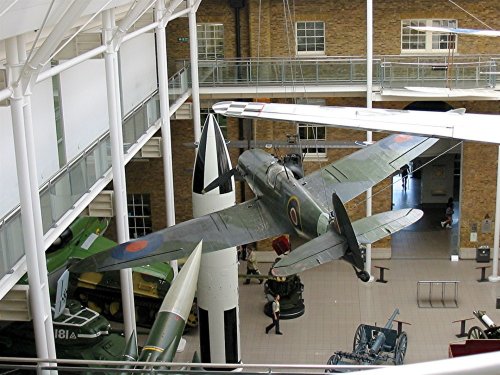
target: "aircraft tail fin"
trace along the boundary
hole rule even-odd
[[[332,195],[332,200],[335,216],[340,234],[344,236],[347,242],[347,248],[342,258],[351,264],[352,264],[355,269],[357,276],[363,281],[368,281],[370,276],[364,269],[364,264],[356,235],[344,205],[338,195],[334,192]]]

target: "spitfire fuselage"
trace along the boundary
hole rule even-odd
[[[311,195],[293,175],[291,171],[280,163],[274,156],[260,149],[253,149],[244,152],[239,158],[238,165],[240,172],[252,190],[264,203],[270,214],[280,217],[290,225],[290,235],[296,235],[307,240],[314,238],[326,232],[329,222],[329,213],[322,210]]]

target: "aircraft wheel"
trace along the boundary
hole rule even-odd
[[[407,335],[405,332],[401,332],[398,336],[396,342],[394,350],[394,363],[395,365],[399,365],[403,364],[407,348]]]
[[[485,334],[484,330],[477,326],[474,326],[469,330],[468,335],[468,339],[488,339],[487,335]]]

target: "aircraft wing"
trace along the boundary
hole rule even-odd
[[[275,276],[289,276],[343,257],[348,245],[345,237],[330,229],[329,231],[296,248],[274,265],[271,272]],[[361,219],[353,223],[353,227],[357,241],[363,244],[372,243],[384,237],[394,233],[412,224],[422,217],[423,211],[416,209],[403,209],[401,210],[385,212]]]
[[[315,238],[296,248],[274,265],[271,272],[275,276],[287,276],[299,273],[306,270],[337,259],[341,258],[344,254],[348,246],[345,237],[340,235],[333,230],[330,230],[325,233]]]
[[[438,141],[434,138],[426,138],[415,136],[398,134],[387,137],[366,148],[359,150],[312,173],[299,180],[303,185],[326,210],[331,210],[330,196],[335,191],[343,203],[350,200],[399,170],[404,165],[414,159]]]
[[[163,262],[178,259],[189,255],[202,239],[204,253],[223,249],[257,241],[282,234],[291,231],[287,224],[275,219],[275,215],[269,213],[260,199],[255,199],[197,218],[175,225],[134,240],[127,242],[95,255],[84,259],[70,268],[72,272],[101,271],[115,270],[143,265],[158,262]]]
[[[375,109],[351,107],[330,107],[313,105],[243,102],[220,102],[213,106],[214,112],[230,117],[296,122],[353,129],[403,133],[427,136],[459,139],[500,144],[500,133],[498,129],[499,115],[471,114],[456,112],[441,112]]]
[[[398,231],[416,222],[423,216],[423,212],[420,210],[410,208],[380,213],[375,215],[363,218],[352,223],[353,228],[358,242],[362,244],[369,244],[374,242]]]
[[[500,30],[480,29],[456,28],[441,27],[429,26],[409,26],[406,28],[412,29],[417,31],[426,32],[426,31],[440,33],[447,33],[467,35],[479,36],[500,37]]]

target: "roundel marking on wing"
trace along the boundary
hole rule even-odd
[[[291,196],[288,201],[287,208],[289,218],[291,222],[294,226],[295,227],[301,230],[300,209],[300,204],[298,198],[295,196]]]
[[[124,261],[136,259],[142,257],[151,253],[158,249],[162,243],[162,236],[159,234],[153,233],[141,239],[133,241],[119,245],[112,250],[111,257],[115,259]]]
[[[412,137],[411,135],[399,134],[394,139],[396,143],[403,143],[411,139]]]

